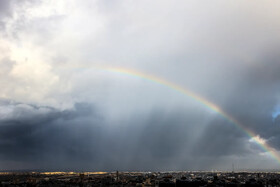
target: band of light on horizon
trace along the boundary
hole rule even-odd
[[[244,132],[250,139],[257,143],[262,150],[269,153],[272,158],[274,158],[280,165],[280,157],[276,151],[275,149],[270,146],[256,134],[252,131],[248,129],[234,118],[221,109],[220,107],[204,98],[197,94],[181,86],[163,79],[159,77],[139,72],[134,70],[122,68],[97,68],[102,70],[116,73],[121,74],[128,76],[132,76],[137,78],[141,78],[164,86],[181,93],[191,98],[202,105],[215,112],[219,114],[240,130]]]

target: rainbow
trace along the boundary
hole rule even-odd
[[[135,71],[130,69],[120,68],[99,68],[103,70],[111,72],[125,75],[144,79],[164,86],[183,94],[191,98],[207,108],[219,114],[225,119],[242,131],[253,141],[257,143],[262,150],[270,154],[270,156],[274,159],[280,164],[280,157],[275,149],[268,145],[265,140],[263,140],[260,136],[256,134],[252,131],[248,129],[243,125],[235,119],[220,108],[220,107],[204,98],[197,94],[181,86],[155,76]]]

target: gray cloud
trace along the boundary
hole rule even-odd
[[[11,7],[12,1],[7,0],[3,0],[2,2],[1,0],[0,7],[0,25],[2,30],[4,26],[4,23],[2,19],[6,17],[12,16]]]
[[[67,110],[61,111],[49,107],[29,105],[5,101],[2,101],[2,106],[13,107],[12,114],[1,120],[1,167],[4,169],[30,169],[53,170],[102,170],[111,171],[116,169],[125,170],[157,170],[180,169],[206,169],[210,167],[215,168],[222,160],[227,161],[225,157],[253,155],[259,152],[257,147],[250,148],[245,135],[230,124],[225,123],[223,119],[215,120],[209,125],[197,140],[197,134],[200,130],[207,119],[197,118],[196,113],[189,112],[187,114],[179,110],[171,111],[167,111],[159,109],[149,114],[141,114],[117,121],[113,124],[94,107],[88,104],[76,104],[72,110]],[[26,163],[22,167],[12,165],[17,163]],[[227,164],[220,168],[227,169]]]
[[[0,3],[0,30],[5,29],[6,21],[14,16],[15,10],[18,7],[24,6],[33,3],[31,4],[36,4],[35,1],[31,0],[25,0],[21,1],[15,0],[2,0]],[[39,2],[40,1],[36,2],[39,3]]]
[[[280,14],[277,8],[278,2],[222,2],[218,0],[209,2],[189,1],[156,1],[127,2],[121,1],[85,1],[81,4],[71,0],[66,2],[34,1],[0,1],[0,23],[4,34],[0,41],[0,84],[1,88],[0,121],[0,134],[1,142],[0,167],[7,169],[27,169],[34,168],[43,169],[116,170],[224,169],[230,168],[233,161],[241,169],[278,168],[273,159],[246,135],[244,131],[194,99],[163,85],[139,77],[108,71],[105,67],[118,67],[131,69],[170,81],[194,92],[217,105],[223,110],[268,143],[272,147],[279,150],[279,116],[274,120],[271,115],[279,105],[280,58],[278,53],[279,43]]]

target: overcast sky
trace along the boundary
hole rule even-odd
[[[197,94],[215,104],[270,146],[276,152],[280,151],[280,97],[280,0],[256,0],[252,1],[236,0],[214,0],[210,1],[194,0],[169,1],[165,0],[106,0],[66,0],[0,0],[0,170],[19,170],[30,169],[53,170],[90,170],[97,171],[132,170],[158,171],[167,170],[232,170],[232,162],[237,170],[249,169],[256,170],[265,170],[280,169],[280,163],[241,130],[217,113],[191,98],[172,89],[138,77],[107,71],[106,67],[130,69],[157,77],[176,84]]]

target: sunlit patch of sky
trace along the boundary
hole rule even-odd
[[[273,113],[272,111],[272,115],[273,121],[274,121],[280,113],[280,105],[276,105],[278,106],[275,106]]]

